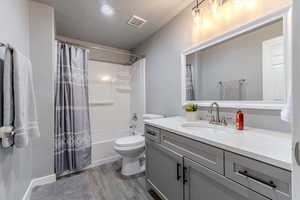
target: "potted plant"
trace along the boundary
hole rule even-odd
[[[197,113],[198,107],[198,105],[196,104],[188,104],[184,106],[184,108],[186,111],[186,117],[187,121],[198,121],[200,118],[198,111]]]

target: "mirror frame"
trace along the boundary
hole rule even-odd
[[[283,19],[283,33],[285,54],[286,76],[287,89],[290,88],[291,81],[292,43],[291,39],[292,15],[292,6],[288,6],[275,12],[259,18],[256,20],[249,23],[243,25],[233,30],[207,41],[194,46],[185,50],[181,54],[181,79],[182,105],[185,105],[191,103],[199,105],[201,107],[209,107],[213,102],[217,102],[221,107],[226,108],[235,108],[256,109],[279,110],[283,108],[286,104],[287,94],[286,94],[284,102],[280,103],[272,101],[221,101],[217,100],[207,101],[186,101],[186,73],[186,56],[201,50],[217,44],[253,30],[278,20]]]

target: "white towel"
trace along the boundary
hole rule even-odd
[[[0,128],[0,134],[2,137],[2,145],[5,149],[13,145],[13,137],[12,133],[13,129],[14,111],[13,102],[13,75],[12,56],[12,52],[10,48],[5,47],[1,47],[0,50],[0,58],[2,62],[0,64],[2,68],[1,72],[3,75],[1,93],[2,91],[2,99],[3,109],[1,115],[2,115],[2,119],[1,124],[2,122],[3,127]]]
[[[32,76],[32,68],[30,60],[21,53],[18,50],[14,49],[13,56],[13,61],[14,75],[13,79],[14,85],[14,112],[15,110],[14,117],[15,115],[14,124],[14,130],[15,134],[14,141],[16,147],[21,148],[27,146],[29,142],[29,140],[40,136],[37,117],[35,98]]]
[[[241,85],[239,80],[234,80],[232,81],[223,81],[222,84],[221,88],[222,90],[222,100],[228,100],[232,101],[237,100],[241,100],[241,94],[240,89],[241,91]]]

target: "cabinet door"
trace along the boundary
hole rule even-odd
[[[185,171],[184,175],[185,185],[184,184],[185,192],[185,200],[246,200],[268,200],[268,198],[262,196],[257,193],[246,188],[237,183],[236,183],[225,177],[220,175],[197,163],[188,159],[184,158]]]
[[[183,190],[182,177],[183,157],[180,155],[164,147],[159,144],[152,142],[148,140],[146,143],[146,173],[147,181],[152,189],[163,199],[170,200],[183,200]]]

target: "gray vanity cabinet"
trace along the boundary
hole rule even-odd
[[[291,192],[291,172],[248,158],[244,156],[231,153],[210,145],[187,138],[174,133],[147,125],[145,130],[146,142],[146,174],[147,186],[154,191],[164,200],[290,200]]]
[[[205,167],[187,158],[184,158],[185,173],[184,178],[184,192],[185,200],[269,200],[269,199],[260,195],[259,194],[244,187]]]
[[[182,170],[183,164],[183,157],[175,152],[164,147],[159,144],[149,140],[147,140],[146,143],[147,148],[146,149],[146,161],[147,165],[146,170],[147,181],[155,191],[162,199],[175,200],[182,200],[183,196]]]

